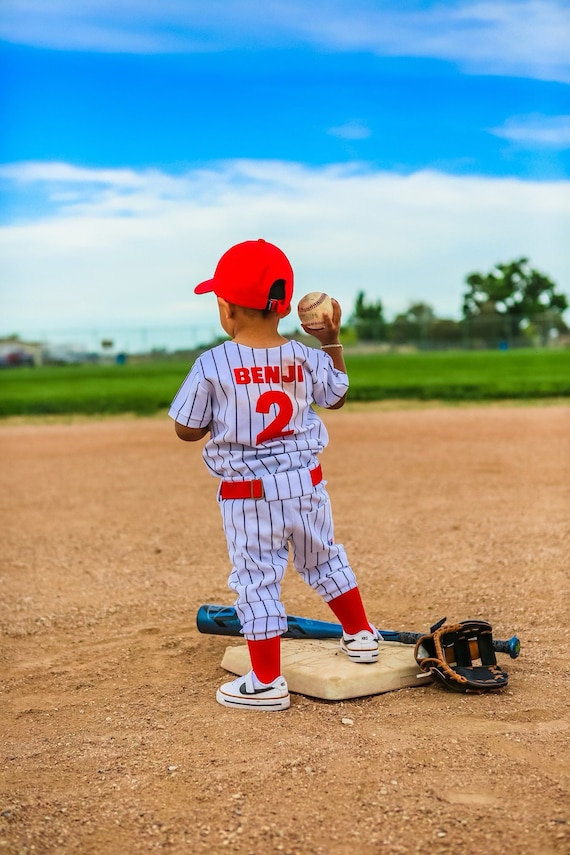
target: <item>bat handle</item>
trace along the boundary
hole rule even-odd
[[[493,640],[493,649],[497,652],[508,654],[512,659],[516,659],[520,654],[521,646],[519,638],[514,634],[509,640]],[[416,644],[418,640],[422,637],[421,633],[406,632],[380,631],[385,641],[397,641],[404,644]]]
[[[520,654],[521,647],[519,638],[514,634],[509,640],[493,640],[493,647],[495,651],[508,654],[512,659],[516,659]]]
[[[391,632],[379,630],[382,636],[385,641],[396,641],[402,644],[415,645],[417,642],[424,634],[420,633],[404,631]]]

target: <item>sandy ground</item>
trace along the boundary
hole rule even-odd
[[[496,639],[518,634],[523,645],[520,659],[499,658],[510,677],[509,687],[498,695],[464,696],[430,685],[338,703],[293,695],[291,710],[281,713],[237,712],[217,706],[214,690],[228,675],[219,667],[225,647],[240,640],[199,634],[194,626],[197,607],[204,602],[232,603],[226,584],[228,563],[215,496],[216,485],[203,466],[199,448],[177,441],[168,418],[0,424],[2,526],[0,623],[1,627],[0,851],[10,853],[144,853],[162,849],[175,853],[289,854],[504,853],[542,855],[570,853],[568,660],[570,536],[570,408],[557,403],[543,406],[423,407],[404,409],[356,406],[325,415],[332,441],[322,460],[334,508],[337,540],[344,542],[358,576],[371,619],[380,627],[422,631],[445,614],[452,620],[481,617],[492,622]],[[331,620],[331,613],[289,568],[283,592],[288,613]]]

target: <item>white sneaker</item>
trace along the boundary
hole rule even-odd
[[[245,709],[272,711],[279,711],[288,709],[290,705],[290,697],[286,680],[281,676],[268,685],[262,684],[254,676],[251,670],[248,674],[238,677],[232,681],[222,685],[217,691],[216,700],[224,706]]]
[[[340,642],[340,648],[352,661],[360,663],[372,663],[377,661],[379,652],[379,640],[382,640],[380,635],[376,629],[372,626],[372,631],[364,630],[354,635],[350,635],[343,632]]]

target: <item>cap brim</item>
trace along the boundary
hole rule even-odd
[[[203,282],[197,285],[194,290],[194,294],[202,294],[214,291],[215,282],[214,278]]]

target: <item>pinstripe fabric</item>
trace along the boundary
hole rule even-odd
[[[179,423],[195,428],[211,426],[210,438],[203,448],[205,463],[213,475],[231,480],[255,477],[317,465],[317,456],[328,443],[328,435],[324,425],[311,407],[313,403],[328,408],[342,398],[348,387],[348,376],[334,369],[326,353],[292,341],[280,347],[265,349],[254,349],[231,342],[226,342],[200,356],[181,386],[169,410],[169,415]],[[277,407],[273,405],[267,413],[256,410],[261,394],[272,391],[284,393],[292,406],[292,414],[285,427],[294,433],[256,445],[256,439],[275,419]],[[265,382],[265,371],[278,370],[278,380]],[[253,382],[253,368],[263,375],[263,382]],[[236,382],[236,371],[240,380],[249,378],[251,382]],[[294,377],[290,382],[282,378]]]
[[[272,501],[256,500],[241,500],[221,501],[220,504],[232,569],[229,579],[229,586],[237,595],[235,606],[246,638],[266,638],[281,634],[287,629],[285,610],[281,602],[281,584],[288,562],[290,543],[295,568],[309,585],[327,602],[356,587],[356,580],[342,545],[334,543],[333,524],[328,494],[321,482],[310,494],[293,499]]]
[[[281,584],[291,548],[295,569],[326,602],[357,586],[342,545],[335,544],[330,501],[323,482],[313,488],[307,470],[318,464],[318,456],[328,443],[327,430],[311,404],[329,408],[345,395],[348,385],[348,375],[335,369],[328,354],[293,341],[276,348],[260,349],[226,342],[200,356],[179,389],[168,414],[179,423],[196,428],[210,426],[210,436],[203,449],[204,462],[213,475],[228,480],[263,478],[266,498],[255,500],[219,500],[232,568],[228,585],[236,594],[236,606],[245,638],[257,639],[277,636],[287,629],[285,613],[281,600]]]

